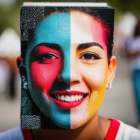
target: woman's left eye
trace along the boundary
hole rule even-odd
[[[89,61],[87,60],[92,60],[101,59],[101,58],[98,54],[89,52],[84,52],[86,53],[82,53],[79,58],[80,59],[85,60]]]

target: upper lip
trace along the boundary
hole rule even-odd
[[[58,91],[50,94],[55,95],[79,95],[84,94],[82,95],[87,94],[89,94],[87,92],[73,91],[68,91],[64,90],[62,91]]]

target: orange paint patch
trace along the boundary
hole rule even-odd
[[[108,72],[108,63],[106,59],[106,63],[105,76],[104,74],[105,78],[104,76],[105,79],[103,80],[104,82],[101,87],[97,90],[93,90],[93,92],[92,92],[88,102],[88,106],[87,104],[88,108],[87,106],[89,114],[89,118],[90,118],[97,112],[103,101],[105,94],[106,88],[106,84]]]

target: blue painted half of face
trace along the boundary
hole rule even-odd
[[[58,81],[53,84],[51,90],[50,88],[50,92],[54,92],[64,90],[69,90],[70,88],[70,14],[61,14],[57,13],[48,17],[38,24],[37,27],[34,32],[34,36],[32,40],[33,41],[30,41],[27,52],[26,61],[27,75],[29,88],[31,96],[33,100],[46,116],[52,120],[55,124],[61,127],[66,129],[70,129],[70,109],[64,109],[55,104],[50,98],[50,106],[49,104],[43,92],[44,91],[35,91],[32,86],[31,81],[30,71],[29,66],[30,54],[33,48],[37,45],[41,43],[53,43],[57,44],[62,47],[64,58],[64,67],[61,75],[61,79],[68,83],[69,86],[67,87],[63,86],[62,87]],[[49,83],[49,78],[48,81]]]
[[[70,84],[70,14],[55,14],[45,19],[39,24],[38,25],[36,29],[35,35],[34,46],[36,45],[44,42],[49,43],[54,43],[60,45],[63,51],[64,57],[64,67],[63,71],[61,75],[61,78],[65,81]]]

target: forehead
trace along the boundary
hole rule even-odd
[[[62,42],[67,42],[68,39],[69,41],[70,35],[70,14],[61,14],[55,13],[57,14],[54,14],[45,19],[41,22],[38,25],[35,31],[36,44],[38,44],[44,42],[51,43],[55,43],[60,44]]]
[[[70,42],[70,44],[77,44],[91,42],[96,42],[100,44],[104,49],[106,45],[105,40],[105,32],[103,26],[103,25],[100,21],[89,15],[82,12],[77,11],[73,11],[69,13],[55,13],[50,16],[46,18],[41,22],[40,22],[35,30],[35,38],[36,40],[34,42],[36,45],[43,42],[51,43],[55,43],[61,45],[62,43],[65,44],[66,42]]]

